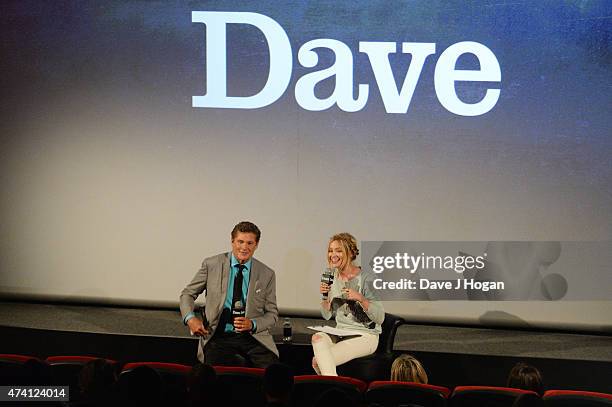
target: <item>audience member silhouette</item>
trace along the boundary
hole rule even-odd
[[[533,391],[542,396],[544,392],[543,382],[541,372],[535,367],[519,361],[510,371],[507,381],[507,387],[509,387]]]
[[[130,371],[125,372],[120,375],[118,384],[120,397],[124,406],[156,406],[162,404],[164,397],[164,391],[163,382],[159,374],[153,369],[147,366],[140,366]]]
[[[291,402],[291,398],[294,382],[294,375],[292,370],[288,365],[278,363],[270,365],[266,368],[264,376],[263,387],[264,393],[266,398],[267,406],[273,406],[278,407],[285,406],[289,406]]]
[[[191,406],[198,406],[202,407],[209,406],[215,406],[220,405],[217,376],[213,367],[207,364],[198,363],[193,366],[187,381],[188,403]]]
[[[394,360],[392,364],[390,380],[395,381],[412,382],[426,384],[428,383],[428,377],[422,364],[415,358],[411,355],[407,354],[402,354]]]
[[[118,376],[117,365],[109,362],[104,359],[96,359],[88,362],[83,366],[79,374],[79,387],[82,403],[78,405],[97,406],[105,406],[113,404],[116,397],[116,389]]]

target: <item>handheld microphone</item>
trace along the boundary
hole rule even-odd
[[[334,278],[334,273],[336,269],[328,268],[326,268],[322,275],[321,280],[322,283],[326,283],[329,287],[333,284]],[[324,293],[323,292],[322,297],[323,301],[328,299],[328,293]]]
[[[232,309],[232,323],[235,327],[235,318],[240,317],[244,317],[245,315],[245,310],[243,305],[241,301],[237,300],[234,304],[233,308]]]

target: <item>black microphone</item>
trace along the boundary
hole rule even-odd
[[[328,268],[326,268],[322,275],[321,280],[322,283],[326,283],[330,288],[333,283],[334,279],[334,273],[336,269]],[[323,292],[322,297],[323,301],[328,299],[328,293],[324,293]]]

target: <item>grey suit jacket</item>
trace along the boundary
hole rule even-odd
[[[206,290],[205,319],[205,325],[210,334],[200,338],[198,350],[198,359],[205,363],[203,350],[206,344],[218,328],[219,321],[226,297],[230,270],[230,253],[225,253],[204,259],[201,267],[192,280],[182,291],[180,297],[180,309],[183,320],[188,313],[193,311],[196,298]],[[259,342],[278,356],[278,352],[269,328],[275,324],[278,319],[278,311],[276,302],[275,283],[275,275],[274,271],[253,257],[252,262],[245,309],[247,318],[256,320],[256,332],[252,335]]]

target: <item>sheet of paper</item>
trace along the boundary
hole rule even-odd
[[[349,330],[335,328],[330,326],[309,326],[306,328],[313,330],[330,334],[343,337],[352,336],[358,336],[361,335],[357,332]]]

